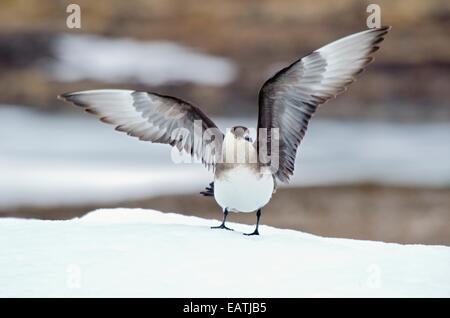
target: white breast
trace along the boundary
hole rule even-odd
[[[267,204],[271,198],[273,192],[274,186],[273,178],[271,174],[255,174],[255,170],[250,169],[245,165],[241,165],[233,169],[227,171],[221,174],[220,178],[215,178],[214,185],[214,195],[217,202],[223,209],[227,208],[229,211],[238,212],[252,212],[257,210]]]

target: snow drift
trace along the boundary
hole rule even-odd
[[[261,225],[259,237],[246,237],[240,233],[253,231],[253,226],[228,223],[236,231],[210,230],[210,225],[217,225],[219,221],[139,209],[96,210],[81,218],[67,221],[45,221],[8,218],[0,221],[0,297],[98,297],[102,296],[195,297],[305,297],[315,296],[398,297],[450,297],[450,247],[440,246],[407,245],[346,239],[326,238],[291,230],[279,229]]]

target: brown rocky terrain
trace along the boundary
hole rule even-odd
[[[175,95],[198,103],[210,113],[228,115],[237,107],[243,115],[254,112],[258,88],[278,68],[337,38],[365,29],[367,15],[366,8],[370,1],[349,0],[339,1],[257,0],[199,1],[185,0],[77,1],[82,11],[82,30],[72,30],[65,27],[67,1],[16,0],[0,2],[0,103],[21,104],[52,109],[67,109],[54,98],[60,92],[91,88],[105,87],[104,83],[92,81],[61,83],[52,79],[38,67],[43,58],[51,58],[50,44],[53,36],[62,32],[104,35],[110,37],[129,37],[141,40],[169,40],[193,47],[205,52],[230,58],[239,66],[239,75],[235,82],[225,87],[215,87],[188,84],[153,87],[142,85],[131,85],[135,89],[154,90]],[[402,120],[449,120],[450,48],[450,3],[446,1],[399,0],[395,1],[384,0],[376,2],[381,6],[382,24],[394,26],[376,56],[376,60],[347,93],[333,101],[333,107],[322,107],[321,116],[337,116]],[[111,87],[130,87],[129,83],[121,83]]]

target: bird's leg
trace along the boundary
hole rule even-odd
[[[210,228],[213,229],[224,229],[228,230],[233,231],[233,229],[226,227],[225,224],[226,218],[228,214],[228,211],[226,207],[224,211],[224,216],[222,224],[219,226],[214,226]]]
[[[249,235],[247,236],[254,235],[259,235],[258,229],[260,217],[261,215],[261,209],[259,209],[256,214],[257,218],[256,228],[255,228],[254,232],[250,233],[244,233],[244,235]]]

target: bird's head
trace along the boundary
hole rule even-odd
[[[225,137],[226,138],[232,138],[238,141],[243,140],[243,141],[252,142],[252,140],[250,136],[250,132],[249,129],[243,126],[234,126],[228,131]]]
[[[256,163],[257,156],[256,151],[253,146],[251,137],[250,136],[250,132],[248,128],[241,126],[235,126],[228,130],[226,134],[224,139],[223,148],[225,156],[225,162],[230,163],[250,163],[248,162]]]

